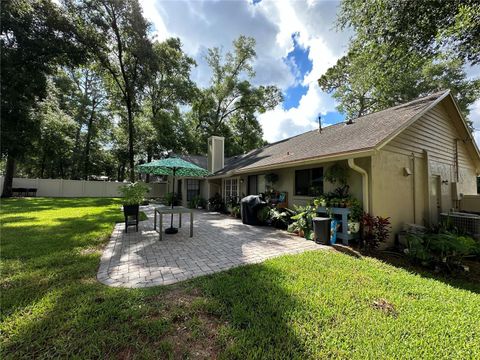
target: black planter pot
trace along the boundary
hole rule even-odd
[[[138,204],[136,205],[124,205],[123,208],[124,214],[126,217],[129,216],[137,216],[139,212],[139,206]]]
[[[127,232],[129,226],[135,226],[137,232],[138,231],[139,215],[139,205],[137,204],[135,205],[125,205],[124,204],[123,209],[125,220],[125,232]]]

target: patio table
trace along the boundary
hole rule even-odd
[[[182,214],[186,213],[190,213],[190,237],[193,237],[193,210],[188,208],[180,207],[176,207],[172,208],[165,206],[154,206],[154,230],[157,231],[157,213],[159,216],[159,240],[162,240],[163,236],[162,228],[163,224],[163,214],[179,214],[179,228],[181,228]]]

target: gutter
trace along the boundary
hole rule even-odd
[[[207,177],[207,179],[216,179],[249,174],[253,174],[266,171],[288,168],[298,166],[304,166],[316,164],[320,164],[325,162],[345,160],[350,156],[353,158],[362,157],[368,157],[374,155],[376,152],[375,148],[368,148],[358,151],[352,151],[343,153],[339,153],[321,157],[316,157],[284,162],[264,166],[260,166],[239,170],[233,169],[223,174],[219,175],[214,174]]]
[[[369,180],[368,173],[362,168],[355,164],[355,162],[353,158],[349,158],[351,159],[348,159],[348,166],[353,170],[361,174],[362,176],[362,187],[363,205],[364,211],[369,214]]]

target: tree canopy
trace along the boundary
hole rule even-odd
[[[338,24],[342,28],[350,25],[356,32],[350,42],[348,53],[337,61],[318,81],[322,90],[331,93],[338,102],[338,110],[343,113],[350,119],[389,107],[440,90],[450,89],[458,101],[463,114],[468,115],[469,107],[480,95],[480,81],[476,79],[468,79],[465,70],[465,62],[469,60],[475,63],[475,53],[460,51],[458,47],[462,41],[467,42],[466,32],[453,34],[453,27],[459,26],[455,15],[459,9],[448,4],[444,7],[439,5],[449,2],[441,2],[402,1],[398,2],[378,0],[370,2],[347,0],[341,3]],[[446,16],[450,19],[448,25],[442,22]],[[467,4],[470,11],[475,5]],[[427,43],[426,39],[432,40]]]
[[[476,0],[431,0],[427,1],[407,0],[400,1],[384,0],[367,1],[361,0],[342,0],[338,20],[339,28],[352,27],[356,34],[356,39],[373,46],[386,44],[391,48],[403,48],[407,51],[412,51],[434,55],[439,55],[447,50],[456,53],[461,58],[472,64],[478,64],[480,60],[480,3]]]
[[[0,139],[2,156],[7,158],[5,181],[2,196],[11,196],[12,179],[16,162],[26,157],[32,149],[32,139],[35,139],[40,131],[40,124],[37,118],[33,115],[33,111],[47,95],[47,85],[48,77],[53,74],[60,65],[76,65],[85,60],[83,48],[76,42],[77,30],[69,18],[65,16],[59,8],[49,0],[18,0],[2,2],[1,20],[1,35],[1,107],[2,129]]]
[[[275,86],[268,85],[255,87],[249,82],[255,75],[252,64],[256,56],[255,47],[255,38],[241,36],[233,42],[233,52],[222,53],[220,48],[209,49],[206,59],[212,71],[210,87],[202,90],[193,105],[193,112],[197,122],[197,129],[201,132],[205,150],[207,145],[206,138],[212,135],[222,135],[231,140],[226,142],[226,152],[228,156],[249,151],[262,143],[262,132],[254,113],[262,113],[273,108],[284,99],[280,90]],[[249,142],[239,142],[239,137],[248,137]],[[234,131],[237,135],[233,135]]]
[[[197,154],[206,154],[207,137],[213,134],[227,136],[227,155],[240,154],[263,144],[261,127],[257,119],[258,114],[274,107],[283,99],[277,87],[266,85],[255,86],[250,83],[254,76],[255,40],[241,35],[233,44],[233,50],[225,54],[218,48],[209,49],[207,59],[213,73],[211,84],[206,88],[199,88],[191,77],[191,71],[196,65],[195,60],[184,52],[180,38],[170,38],[160,42],[153,38],[148,21],[144,17],[138,0],[61,0],[60,5],[49,0],[18,0],[1,3],[2,121],[1,143],[2,163],[6,170],[4,196],[10,196],[13,176],[89,179],[96,174],[119,180],[135,180],[134,168],[136,164],[164,156],[170,152]]]

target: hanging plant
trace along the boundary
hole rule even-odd
[[[268,173],[270,174],[266,174],[265,177],[266,182],[267,182],[273,185],[275,183],[278,181],[279,177],[277,174],[273,173]]]
[[[333,184],[338,183],[342,185],[346,185],[348,180],[348,170],[343,166],[338,163],[335,163],[335,164],[329,167],[325,172],[323,178],[327,181]]]

